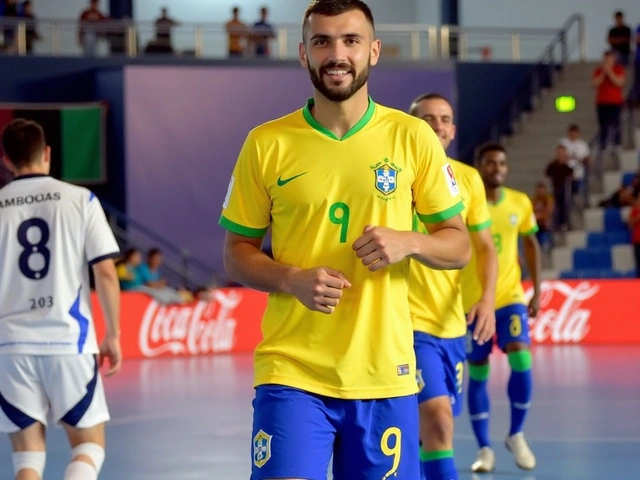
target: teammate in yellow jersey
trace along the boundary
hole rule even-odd
[[[541,258],[540,249],[535,233],[538,229],[531,202],[526,194],[504,187],[505,178],[507,174],[507,154],[503,146],[496,143],[488,143],[479,148],[477,157],[478,167],[485,186],[492,222],[491,231],[498,256],[498,279],[496,291],[496,317],[497,345],[506,353],[512,371],[508,385],[508,392],[511,408],[511,426],[505,441],[506,447],[514,456],[517,465],[523,469],[535,468],[535,457],[526,442],[522,430],[531,399],[532,388],[530,343],[528,319],[537,315],[539,304]],[[480,449],[471,469],[476,472],[485,472],[493,470],[495,463],[495,456],[489,440],[489,399],[487,391],[487,382],[489,375],[489,358],[494,342],[480,344],[471,337],[472,325],[470,330],[468,347],[469,375],[468,404],[473,427]],[[463,273],[463,299],[466,309],[476,303],[482,292],[477,280],[473,259]],[[523,239],[525,259],[534,287],[534,295],[527,306],[521,280],[521,272],[518,255],[519,236]]]
[[[435,134],[425,123],[402,112],[376,104],[368,96],[367,81],[370,67],[378,62],[381,44],[375,37],[373,17],[366,4],[358,0],[314,0],[305,11],[299,61],[309,70],[314,92],[304,108],[255,128],[247,137],[234,170],[220,222],[228,231],[225,247],[225,265],[230,277],[244,285],[271,293],[262,323],[263,340],[255,351],[255,383],[252,479],[325,479],[332,454],[335,480],[419,479],[418,413],[412,326],[407,297],[409,257],[437,269],[460,269],[470,258],[470,244],[460,213],[463,209],[457,183]],[[262,238],[271,226],[273,259],[261,252]],[[411,232],[414,207],[430,235]]]
[[[459,271],[439,271],[431,269],[417,262],[410,261],[409,301],[414,328],[414,347],[416,354],[419,391],[418,398],[420,419],[421,459],[423,478],[430,480],[458,480],[458,475],[454,462],[453,447],[454,417],[462,412],[462,384],[464,373],[467,321],[464,314]],[[483,295],[469,311],[469,322],[476,320],[474,335],[480,344],[491,339],[495,332],[494,300],[497,271],[497,258],[489,228],[491,223],[482,179],[476,169],[457,161],[449,159],[459,185],[465,207],[462,217],[468,229],[478,256],[478,273]],[[452,106],[446,98],[436,93],[428,93],[415,98],[408,113],[424,120],[431,126],[446,152],[455,136],[456,130]],[[416,221],[419,230],[422,225]]]

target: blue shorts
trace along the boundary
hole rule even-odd
[[[440,338],[421,332],[414,332],[414,346],[417,363],[416,375],[419,389],[418,404],[436,397],[446,396],[450,398],[454,417],[462,412],[462,390],[464,371],[466,337],[450,338]]]
[[[468,327],[467,338],[467,359],[470,361],[481,361],[489,357],[495,341],[501,350],[505,351],[507,343],[518,342],[530,344],[528,317],[528,307],[523,304],[512,304],[496,310],[496,337],[482,345],[478,345],[476,341],[472,339],[472,334],[475,327],[475,322]]]
[[[278,385],[264,385],[256,388],[256,396],[253,402],[252,480],[287,478],[314,480],[326,480],[330,460],[333,454],[333,476],[335,480],[406,479],[420,479],[418,419],[417,399],[415,395],[380,400],[347,400],[332,398]]]

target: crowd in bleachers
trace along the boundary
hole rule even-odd
[[[270,41],[275,38],[275,29],[269,21],[269,11],[267,7],[261,7],[255,22],[242,21],[240,6],[232,7],[231,18],[224,24],[228,42],[228,54],[230,58],[245,57],[269,57],[271,53]],[[85,55],[96,56],[100,42],[108,42],[111,53],[126,53],[126,35],[129,19],[114,19],[100,9],[100,0],[88,0],[88,7],[79,13],[78,22],[78,43]],[[38,30],[32,2],[28,0],[20,2],[16,0],[0,0],[0,20],[9,19],[2,23],[2,48],[5,53],[17,53],[17,29],[15,20],[27,20],[26,41],[26,53],[32,53],[36,41],[42,38]],[[149,54],[175,54],[172,38],[173,29],[182,24],[170,15],[167,8],[162,8],[158,17],[155,21],[155,36],[145,45],[137,45],[137,49]],[[223,19],[210,19],[214,22]]]
[[[587,231],[586,247],[575,250],[573,257],[573,271],[563,272],[565,278],[594,276],[599,277],[640,276],[640,238],[638,217],[640,210],[640,156],[637,165],[637,171],[623,173],[619,187],[598,202],[592,202],[592,190],[590,179],[603,182],[606,154],[619,166],[622,153],[622,113],[626,104],[630,109],[640,105],[640,25],[634,31],[626,25],[623,12],[614,13],[614,23],[606,38],[608,44],[601,63],[595,68],[591,79],[595,92],[595,102],[598,125],[598,135],[591,146],[580,136],[580,125],[569,125],[566,136],[556,144],[553,158],[548,164],[544,173],[546,181],[537,183],[532,199],[540,230],[538,234],[541,245],[548,251],[554,247],[557,239],[567,232],[575,229],[572,212],[583,213],[585,208],[596,205],[603,209],[602,231]],[[616,266],[614,246],[634,244],[636,269],[632,268],[626,258]],[[620,211],[626,207],[633,207],[631,216]]]

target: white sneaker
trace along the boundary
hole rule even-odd
[[[482,473],[487,472],[492,472],[495,466],[495,455],[493,449],[490,447],[482,447],[478,452],[476,460],[471,467],[472,472]]]
[[[516,434],[511,436],[507,436],[505,443],[506,448],[513,454],[516,465],[520,468],[526,470],[532,470],[536,465],[536,459],[533,453],[527,443],[522,432]]]

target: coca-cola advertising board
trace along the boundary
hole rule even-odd
[[[143,294],[123,293],[121,307],[121,341],[124,358],[151,358],[173,356],[190,356],[237,352],[252,352],[262,337],[260,323],[266,305],[267,295],[250,289],[232,288],[215,290],[210,301],[195,302],[183,305],[163,305]],[[582,280],[578,281],[546,281],[542,283],[540,309],[536,318],[530,320],[531,342],[539,344],[640,344],[640,282],[633,280]],[[94,293],[93,302],[98,338],[103,337],[104,323],[97,298]],[[531,283],[524,282],[527,297],[532,295]]]
[[[252,352],[262,337],[260,324],[267,300],[267,295],[250,289],[230,288],[212,291],[211,301],[203,301],[180,305],[162,305],[147,295],[136,293],[122,293],[121,298],[121,341],[124,358],[151,358],[173,356],[191,356],[235,352]],[[104,330],[104,323],[97,296],[94,292],[93,297],[93,307],[98,338],[102,338]]]

